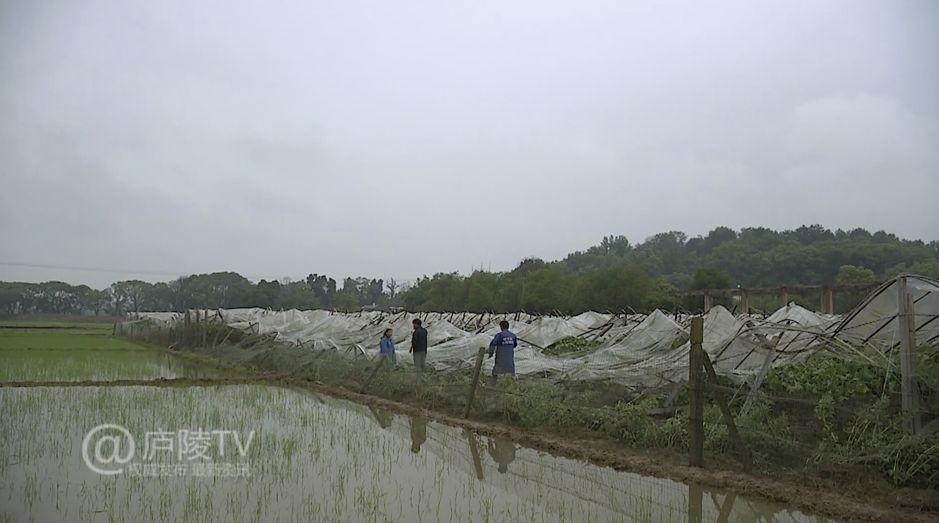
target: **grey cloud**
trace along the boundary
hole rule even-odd
[[[883,228],[907,237],[937,239],[934,205],[939,140],[938,5],[928,0],[896,2],[840,0],[822,4],[790,2],[527,2],[492,4],[469,2],[293,2],[285,4],[156,2],[140,4],[103,0],[89,3],[12,1],[0,7],[0,260],[176,272],[231,270],[259,277],[301,276],[311,272],[406,279],[440,270],[509,269],[524,255],[558,258],[616,232],[636,241],[669,228],[699,235],[718,225],[788,227],[817,222],[834,227]],[[104,284],[126,275],[0,267],[0,279],[62,279]]]

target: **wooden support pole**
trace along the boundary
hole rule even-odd
[[[782,306],[785,307],[789,304],[789,295],[788,290],[785,286],[781,288],[781,293],[783,304]]]
[[[480,377],[482,364],[486,353],[486,347],[480,347],[477,354],[474,371],[472,382],[469,389],[467,401],[464,412],[464,418],[468,418],[473,405],[476,390]]]
[[[741,295],[740,305],[742,314],[749,315],[749,298],[747,290],[741,290]]]
[[[690,442],[689,465],[699,467],[703,466],[704,426],[703,405],[703,360],[704,356],[703,343],[703,316],[692,317],[690,337],[689,366],[689,392],[690,398],[689,421],[689,438]]]
[[[740,436],[734,420],[733,415],[724,397],[723,393],[720,389],[712,388],[714,397],[721,411],[723,420],[728,428],[728,433],[732,443],[739,455],[745,467],[749,468],[751,464],[751,457],[749,451],[744,444]],[[717,376],[709,356],[704,353],[703,358],[704,366],[709,382],[714,385],[718,385]]]
[[[205,309],[202,324],[202,347],[206,347],[207,343],[208,319],[208,310]]]
[[[902,409],[904,430],[911,435],[919,431],[921,423],[917,388],[915,342],[915,324],[914,307],[911,294],[908,289],[907,276],[900,276],[897,281],[898,303],[897,329],[900,339],[901,379]]]
[[[704,312],[707,313],[713,306],[713,298],[709,293],[705,293],[704,298]]]

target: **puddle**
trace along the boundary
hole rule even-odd
[[[620,472],[526,448],[504,439],[485,437],[415,417],[402,416],[308,392],[261,385],[235,385],[211,387],[101,387],[0,389],[0,501],[0,519],[22,520],[307,521],[655,521],[798,522],[825,521],[773,504],[667,480]],[[120,424],[141,442],[147,432],[175,433],[179,430],[221,430],[254,435],[244,457],[236,460],[249,477],[199,477],[190,466],[185,473],[145,478],[127,468],[145,459],[138,454],[118,476],[103,476],[89,470],[82,457],[82,441],[89,430],[100,423]],[[206,462],[170,452],[155,453],[151,460],[163,466]]]

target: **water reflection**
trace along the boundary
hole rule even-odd
[[[508,465],[512,463],[515,459],[516,453],[516,448],[513,442],[503,437],[489,438],[488,445],[488,452],[495,462],[498,463],[498,472],[503,474],[508,471]]]
[[[411,451],[413,453],[418,453],[427,439],[427,419],[419,416],[408,416],[410,421]]]
[[[471,457],[473,464],[476,476],[478,480],[484,480],[484,475],[482,461],[479,449],[480,444],[477,435],[473,432],[465,428],[463,431],[467,439]]]
[[[699,485],[695,484],[690,484],[688,487],[688,523],[702,523],[703,513],[703,491]]]
[[[393,419],[393,415],[389,412],[385,410],[369,405],[368,408],[382,429],[386,429],[390,427],[392,423]]]
[[[708,521],[714,521],[718,523],[727,523],[739,521],[795,521],[799,519],[793,516],[782,518],[785,513],[770,505],[741,498],[740,506],[737,506],[738,498],[737,494],[731,492],[724,494],[717,492],[709,491],[697,484],[689,484],[688,489],[688,510],[687,519],[688,523],[702,523]],[[819,517],[818,521],[828,521]]]
[[[731,514],[733,510],[733,507],[737,497],[736,493],[730,492],[724,499],[722,503],[719,503],[716,496],[712,493],[711,495],[711,499],[714,504],[719,507],[719,511],[717,523],[728,523]]]

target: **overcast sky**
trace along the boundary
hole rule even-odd
[[[0,0],[0,262],[142,271],[135,274],[0,265],[0,280],[40,281],[58,279],[101,287],[120,279],[166,280],[187,273],[235,270],[253,279],[319,274],[407,279],[439,271],[506,270],[528,255],[555,259],[598,242],[606,234],[625,234],[633,243],[670,228],[701,235],[716,226],[791,228],[816,222],[832,228],[883,229],[911,239],[939,240],[939,1],[618,1],[420,2],[402,1],[190,2]]]

